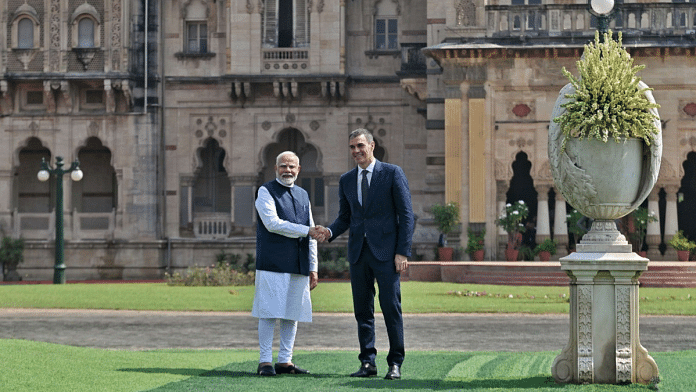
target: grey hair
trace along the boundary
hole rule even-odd
[[[374,140],[373,136],[369,130],[363,128],[359,128],[352,131],[349,136],[349,140],[351,140],[362,135],[364,135],[368,144],[373,142]]]
[[[283,151],[285,152],[281,152],[276,158],[276,166],[280,164],[280,162],[281,158],[285,155],[291,155],[297,159],[299,165],[299,158],[296,153],[295,153],[292,151]]]

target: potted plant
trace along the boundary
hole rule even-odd
[[[486,231],[483,229],[480,231],[474,231],[469,228],[467,231],[468,235],[468,239],[467,246],[465,252],[470,255],[471,260],[476,261],[482,261],[484,257],[484,240]]]
[[[443,205],[436,204],[432,206],[431,211],[433,215],[434,219],[438,226],[440,233],[438,244],[438,257],[440,261],[452,261],[453,248],[447,246],[447,236],[455,227],[459,223],[460,215],[460,211],[458,203],[454,202],[450,202]]]
[[[535,247],[534,254],[539,256],[540,261],[549,261],[551,255],[555,254],[557,250],[557,244],[555,240],[547,238]]]
[[[585,46],[583,57],[577,62],[579,77],[575,77],[564,68],[563,72],[570,81],[560,92],[553,111],[549,128],[548,149],[549,160],[555,184],[571,206],[587,217],[594,219],[597,226],[609,231],[614,236],[619,237],[618,230],[610,229],[612,220],[625,216],[643,203],[657,181],[662,153],[661,126],[659,115],[651,90],[636,74],[645,66],[633,66],[633,60],[623,47],[621,33],[615,41],[609,31],[601,40],[597,31],[594,41]]]
[[[634,241],[637,248],[637,253],[644,258],[648,252],[642,250],[647,232],[647,227],[650,222],[657,222],[658,220],[654,212],[644,207],[639,207],[630,214],[633,220],[633,228],[634,230],[631,236]]]
[[[495,222],[495,224],[503,228],[507,233],[506,261],[516,261],[519,249],[521,245],[522,237],[522,233],[526,230],[522,223],[526,218],[529,212],[528,207],[522,199],[513,204],[507,203],[502,214]]]
[[[689,240],[685,236],[682,230],[679,230],[672,238],[668,243],[671,246],[677,251],[678,259],[680,261],[688,261],[690,253],[696,247],[696,243]]]
[[[16,270],[19,263],[23,262],[24,240],[22,239],[13,239],[10,237],[6,236],[2,238],[2,246],[0,249],[0,262],[3,266],[3,281],[21,281],[21,277]]]

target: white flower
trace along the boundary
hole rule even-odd
[[[511,207],[512,206],[509,202],[508,204],[507,202],[506,207]]]
[[[512,214],[517,215],[519,215],[519,212],[517,210],[513,210],[512,213]]]
[[[522,200],[519,200],[518,202],[523,205],[526,203]]]

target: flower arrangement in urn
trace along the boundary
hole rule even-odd
[[[591,239],[605,238],[611,242],[617,241],[627,245],[625,238],[619,233],[612,221],[628,214],[640,205],[646,199],[657,180],[662,153],[661,124],[655,101],[650,88],[636,75],[644,66],[634,66],[631,56],[622,46],[622,37],[619,32],[618,40],[613,39],[610,31],[601,37],[596,32],[594,41],[586,45],[582,57],[577,63],[579,77],[575,78],[571,73],[563,69],[570,82],[560,92],[553,111],[549,130],[548,149],[549,161],[555,184],[569,204],[583,215],[594,220],[593,226],[589,233]],[[595,227],[605,234],[594,233]],[[613,239],[609,240],[606,235],[609,231]]]
[[[618,41],[612,40],[610,30],[601,42],[599,32],[595,32],[595,41],[585,46],[583,58],[576,64],[581,77],[576,78],[563,67],[562,71],[569,80],[575,92],[565,94],[571,100],[561,105],[567,111],[552,120],[560,125],[564,137],[561,148],[565,148],[567,140],[571,138],[593,138],[606,143],[610,138],[618,143],[630,138],[641,138],[648,146],[655,140],[655,136],[660,133],[660,128],[655,122],[660,117],[650,109],[656,109],[660,106],[647,98],[645,93],[653,90],[643,83],[637,74],[645,65],[633,66],[633,60],[622,46],[622,34],[618,33]]]
[[[525,228],[522,222],[525,220],[528,215],[529,211],[528,207],[522,199],[514,203],[507,203],[503,212],[499,218],[494,222],[507,232],[507,240],[506,259],[509,261],[515,261],[517,258],[517,252],[521,244],[522,234],[525,230]]]

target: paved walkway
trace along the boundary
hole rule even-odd
[[[0,309],[0,338],[23,339],[86,347],[117,349],[207,348],[211,349],[234,348],[257,349],[257,320],[246,313],[198,312],[164,312],[142,311]],[[474,314],[436,314],[432,315],[404,315],[406,348],[410,350],[483,351],[545,351],[562,349],[568,340],[569,330],[569,315],[534,315],[512,314],[508,315]],[[352,314],[315,314],[313,323],[300,323],[295,348],[299,350],[357,350],[356,324]],[[640,336],[642,345],[650,352],[688,350],[696,350],[696,317],[642,316],[640,322]],[[377,348],[381,353],[387,350],[387,339],[382,316],[377,314]]]

